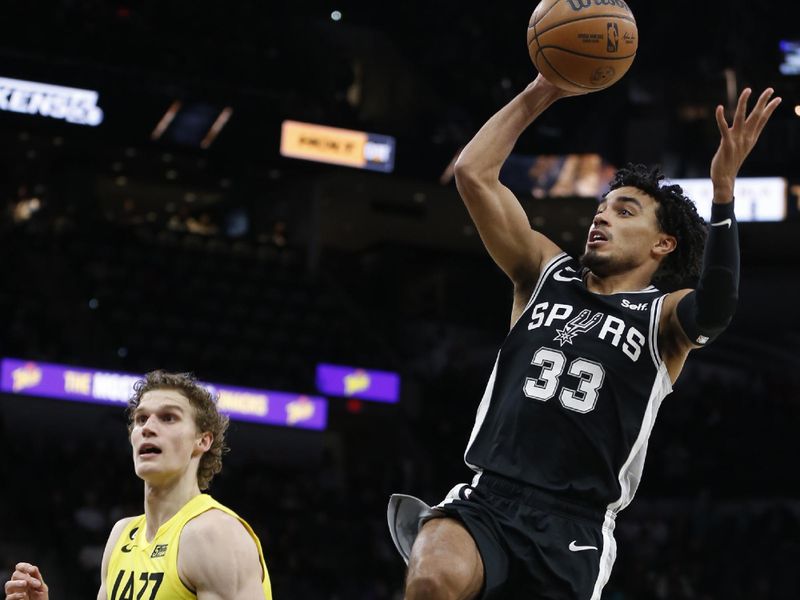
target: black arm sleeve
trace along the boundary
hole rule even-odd
[[[713,203],[712,212],[699,283],[696,289],[680,300],[677,309],[677,316],[684,331],[693,344],[704,346],[721,334],[730,322],[735,312],[738,298],[740,263],[740,255],[737,224],[734,214],[733,203],[725,204]]]

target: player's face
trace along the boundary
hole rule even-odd
[[[627,186],[611,191],[599,205],[588,234],[584,255],[581,258],[582,263],[600,276],[623,272],[640,266],[650,260],[657,260],[660,256],[674,248],[674,239],[661,231],[656,214],[658,205],[656,200],[638,188]]]
[[[144,394],[139,405],[133,415],[133,426],[130,437],[133,453],[135,472],[141,478],[151,484],[161,484],[185,476],[196,477],[197,464],[204,451],[208,450],[210,443],[210,434],[198,432],[195,422],[195,411],[188,399],[176,390],[152,390]]]

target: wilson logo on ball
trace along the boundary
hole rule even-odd
[[[591,7],[592,5],[597,6],[615,6],[626,10],[630,10],[628,6],[624,0],[567,0],[568,3],[574,11],[579,11],[583,9]]]

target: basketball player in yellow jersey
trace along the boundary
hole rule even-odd
[[[228,419],[219,413],[213,397],[190,376],[156,371],[148,374],[134,386],[135,392],[129,403],[129,429],[135,472],[145,483],[145,511],[143,515],[122,519],[113,527],[104,551],[99,600],[272,600],[270,582],[260,542],[248,524],[232,511],[200,491],[207,489],[213,476],[221,470],[221,459]],[[49,591],[37,566],[20,562],[5,587],[6,600],[49,600]]]

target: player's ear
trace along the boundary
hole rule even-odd
[[[652,250],[657,256],[662,258],[671,253],[677,248],[677,240],[674,236],[662,233],[660,233]]]
[[[212,432],[202,432],[196,440],[196,445],[198,450],[205,452],[209,450],[213,442],[214,437]]]

